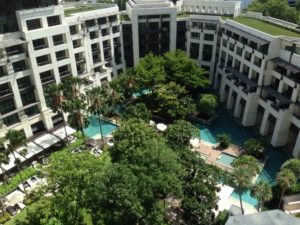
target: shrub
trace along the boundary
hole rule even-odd
[[[11,217],[9,213],[4,213],[4,215],[0,216],[0,224],[4,224],[5,223],[9,220],[10,220]]]
[[[137,103],[136,105],[132,105],[127,108],[124,113],[124,117],[125,119],[136,118],[140,119],[146,122],[148,122],[152,116],[150,111],[149,111],[144,103]]]
[[[248,140],[244,142],[244,146],[243,147],[247,155],[249,155],[253,156],[257,158],[261,158],[265,149],[265,147],[261,141],[256,139],[251,138],[251,139]]]
[[[200,95],[197,103],[197,107],[200,113],[206,115],[210,117],[214,115],[218,106],[218,100],[217,96],[216,96],[212,94],[202,94],[204,95]]]
[[[21,180],[19,174],[16,174],[9,182],[8,184],[4,184],[0,186],[0,194],[5,195],[11,192],[18,187],[18,186],[21,182]],[[25,180],[31,177],[36,174],[37,170],[32,167],[29,167],[22,171],[21,172],[22,178]]]
[[[228,148],[231,142],[231,138],[228,134],[222,133],[224,134],[219,134],[217,135],[217,139],[219,143],[219,147],[223,149],[224,149]]]
[[[225,225],[228,219],[229,215],[227,211],[225,210],[224,210],[220,212],[216,219],[216,225]]]

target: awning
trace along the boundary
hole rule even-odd
[[[59,142],[60,140],[60,139],[51,134],[47,133],[33,141],[36,144],[40,146],[45,149],[46,149],[55,144]]]
[[[25,198],[25,194],[22,192],[18,190],[16,190],[12,192],[6,196],[5,196],[4,200],[5,198],[4,205],[7,206],[14,206],[16,204],[23,202]]]
[[[273,63],[285,68],[286,69],[292,72],[293,73],[299,73],[300,71],[300,67],[298,67],[278,57],[275,58],[271,60]]]
[[[62,127],[52,132],[52,134],[59,138],[64,139],[66,138],[66,136],[69,136],[75,133],[76,131],[76,130],[68,126],[64,127]],[[67,135],[66,134],[67,132]]]
[[[217,192],[218,199],[219,197],[218,206],[218,210],[221,211],[225,210],[229,210],[229,209],[231,205],[228,201],[231,195],[234,190],[235,189],[231,187],[226,185],[219,185],[217,186],[221,189],[219,190],[221,191]]]
[[[8,156],[9,161],[8,164],[3,164],[2,162],[1,166],[5,171],[9,170],[15,167],[15,158],[16,157],[18,159],[22,162],[25,161],[25,158],[18,153],[16,152],[13,153],[15,154],[13,155],[11,152]],[[3,173],[3,171],[0,172]],[[16,156],[14,157],[14,155]]]
[[[19,153],[24,149],[26,149],[27,153],[24,157],[27,159],[28,159],[43,151],[43,148],[42,148],[34,143],[33,142],[29,142],[27,145],[22,147],[17,150],[18,154]]]
[[[9,47],[16,45],[20,45],[21,44],[26,43],[26,41],[21,39],[11,39],[7,40],[3,40],[0,44],[0,49],[1,49]]]

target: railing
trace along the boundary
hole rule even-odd
[[[59,73],[60,75],[60,77],[65,77],[71,75],[71,72],[69,71],[63,71]]]
[[[59,45],[64,44],[64,40],[58,40],[60,41],[56,41],[55,40],[54,45]]]
[[[45,62],[40,62],[36,63],[39,65],[37,66],[41,66],[52,63],[49,61],[43,61]]]
[[[41,45],[39,46],[34,46],[34,50],[38,50],[43,49],[49,47],[46,45]]]

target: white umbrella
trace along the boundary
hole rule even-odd
[[[156,123],[152,120],[150,120],[149,123],[150,126],[154,126],[155,124]]]
[[[157,128],[158,130],[163,132],[164,131],[167,129],[167,125],[166,125],[162,123],[158,123],[157,126]]]
[[[200,143],[200,142],[199,138],[192,138],[192,140],[191,138],[189,142],[191,146],[195,148],[198,147],[199,147]]]

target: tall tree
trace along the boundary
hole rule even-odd
[[[172,123],[174,124],[169,125],[168,129],[166,130],[165,135],[167,142],[172,149],[175,149],[184,150],[189,146],[189,142],[191,138],[195,137],[199,137],[200,139],[200,133],[198,128],[193,125],[189,122],[184,120],[179,120]]]
[[[207,77],[208,72],[198,66],[195,60],[188,58],[185,52],[180,50],[176,50],[175,52],[169,52],[165,53],[164,58],[164,66],[168,81],[172,81],[183,86],[188,90],[199,88],[207,88],[210,84],[210,83]]]
[[[126,119],[132,119],[134,118],[138,119],[143,120],[143,121],[148,123],[152,116],[151,111],[149,111],[144,103],[138,103],[134,105],[131,105],[127,108],[125,110],[123,116]]]
[[[20,178],[24,191],[25,195],[27,195],[26,193],[26,189],[24,185],[24,181],[22,176],[20,166],[21,168],[21,163],[20,159],[16,157],[15,151],[20,147],[25,144],[26,138],[23,132],[16,130],[15,130],[12,129],[7,132],[5,138],[9,141],[8,148],[9,152],[13,155],[14,159],[14,162],[18,171]]]
[[[2,170],[3,174],[3,179],[4,183],[7,183],[8,182],[8,178],[6,174],[6,170],[3,168],[2,164],[7,164],[9,163],[9,159],[8,154],[7,152],[1,152],[0,155],[0,169]]]
[[[286,191],[292,187],[292,186],[296,184],[297,180],[296,176],[295,175],[291,170],[287,169],[283,169],[277,174],[276,179],[276,180],[278,184],[281,188],[282,190],[280,199],[278,207],[279,209],[282,203],[283,197]]]
[[[253,177],[259,172],[260,168],[258,160],[252,156],[245,155],[241,156],[233,161],[232,165],[234,168],[238,168],[243,167],[247,169],[249,173],[249,175]]]
[[[46,96],[48,96],[51,100],[51,108],[54,113],[58,113],[62,115],[64,126],[65,133],[66,137],[65,141],[68,146],[68,140],[67,135],[68,137],[66,126],[67,125],[63,114],[65,113],[65,107],[64,103],[65,99],[63,92],[64,88],[62,84],[50,84],[46,90]]]
[[[244,211],[242,197],[243,193],[247,191],[251,186],[251,181],[253,177],[251,175],[253,174],[249,173],[249,172],[247,167],[235,167],[232,173],[231,179],[232,177],[231,183],[232,187],[234,187],[237,192],[239,196],[240,205],[242,214],[244,214]]]
[[[258,213],[259,212],[261,208],[262,210],[263,204],[263,203],[272,199],[272,189],[270,185],[266,182],[262,181],[258,181],[252,188],[250,192],[251,196],[257,199],[258,200],[257,209]]]
[[[97,115],[97,116],[99,123],[99,128],[101,136],[102,143],[104,143],[104,137],[102,128],[101,113],[101,112],[103,105],[104,100],[103,93],[102,89],[99,87],[94,87],[94,88],[90,90],[87,94],[89,102],[89,106],[88,111],[89,111],[93,114]]]
[[[293,159],[288,160],[282,165],[281,170],[285,169],[289,169],[290,170],[294,173],[298,180],[300,177],[300,159],[293,158]]]
[[[158,106],[159,104],[159,109],[158,109],[160,113],[172,119],[184,119],[188,117],[196,114],[196,106],[192,98],[188,96],[188,94],[185,88],[184,87],[179,85],[174,82],[169,82],[171,83],[160,85],[159,84],[155,90],[155,101],[156,99]]]
[[[164,82],[166,78],[165,79],[166,76],[164,68],[164,61],[162,57],[156,56],[154,54],[150,53],[145,56],[145,57],[140,59],[139,63],[136,67],[135,69],[136,73],[136,80],[141,91],[145,89],[150,89],[152,94],[155,86]]]

